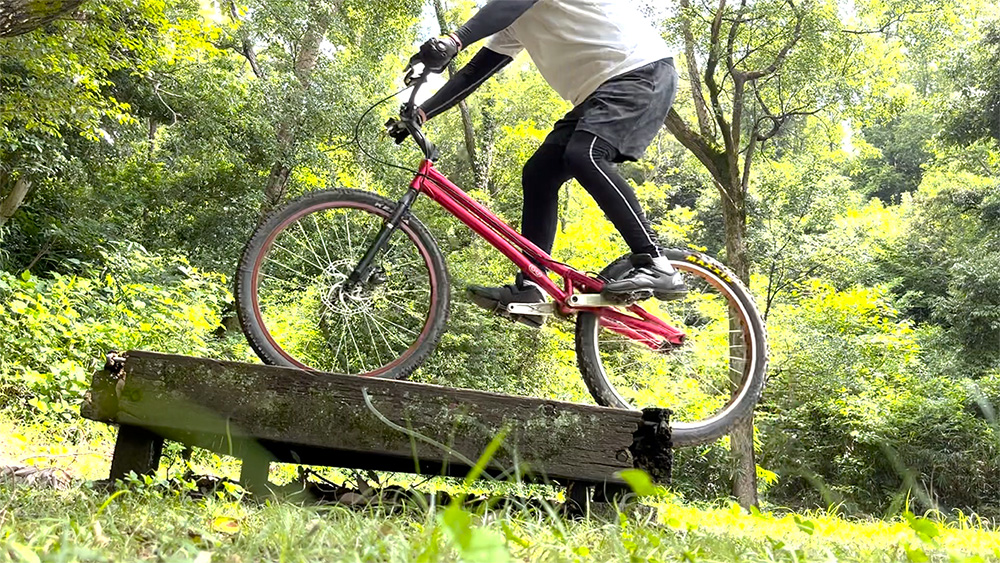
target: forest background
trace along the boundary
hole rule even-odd
[[[909,507],[1000,516],[1000,146],[1000,8],[994,0],[761,1],[719,7],[683,2],[639,2],[677,52],[683,81],[675,113],[718,154],[726,154],[736,126],[735,156],[744,189],[745,257],[727,247],[726,207],[734,197],[687,141],[664,128],[642,162],[623,165],[663,242],[697,249],[747,266],[751,287],[768,322],[772,351],[771,375],[755,421],[756,475],[764,502],[796,508],[837,506],[844,514],[894,515]],[[465,20],[476,8],[472,1],[275,0],[219,3],[149,0],[91,0],[71,15],[26,34],[0,40],[0,403],[6,416],[36,421],[62,433],[104,352],[134,348],[254,361],[233,319],[231,281],[239,251],[262,215],[277,204],[311,190],[341,186],[400,196],[409,177],[366,156],[352,143],[358,118],[371,104],[399,89],[402,67],[419,41]],[[432,121],[427,130],[442,150],[441,169],[513,225],[520,216],[520,167],[569,106],[549,89],[527,58],[520,58],[458,109]],[[459,296],[443,343],[413,378],[441,384],[590,402],[575,365],[570,325],[552,323],[539,332],[487,316]],[[597,270],[626,251],[623,243],[586,193],[574,182],[562,191],[555,257],[582,269]],[[454,285],[504,283],[510,265],[450,218],[422,201],[416,212],[431,228],[446,253]],[[689,499],[715,499],[730,494],[729,441],[677,451],[674,488]],[[357,127],[366,151],[390,162],[413,163],[418,152],[386,141],[379,126],[398,106],[390,100]],[[759,69],[760,76],[725,72],[701,94],[689,68],[702,77],[714,54],[721,67]],[[738,98],[743,120],[731,119]]]

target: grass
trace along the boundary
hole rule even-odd
[[[494,511],[471,511],[461,507],[411,504],[402,507],[385,505],[356,509],[334,506],[305,506],[276,500],[260,503],[247,500],[237,486],[198,499],[190,495],[184,486],[162,487],[165,470],[156,478],[132,480],[114,494],[95,486],[89,480],[106,476],[113,434],[103,427],[84,422],[27,426],[0,419],[0,449],[7,457],[2,464],[17,462],[64,468],[74,479],[63,491],[0,481],[0,561],[148,561],[243,562],[258,561],[307,562],[566,561],[648,562],[685,561],[936,561],[949,562],[1000,561],[1000,534],[974,519],[933,520],[911,516],[890,522],[846,520],[833,513],[745,512],[732,505],[694,506],[668,494],[644,500],[656,510],[641,505],[607,510],[576,521],[562,518],[555,511],[512,504]],[[196,455],[196,470],[232,475],[238,467],[231,460]]]

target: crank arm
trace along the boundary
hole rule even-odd
[[[567,301],[568,305],[575,307],[585,308],[612,307],[628,306],[636,302],[636,300],[628,299],[609,299],[597,293],[572,294]]]
[[[557,312],[556,303],[552,302],[544,303],[510,303],[507,307],[507,312],[512,315],[553,315]]]

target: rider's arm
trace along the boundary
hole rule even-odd
[[[429,119],[449,109],[460,102],[490,77],[511,62],[512,58],[498,53],[487,48],[482,48],[473,58],[430,98],[419,107]]]
[[[491,0],[459,29],[454,34],[460,42],[461,48],[467,48],[474,43],[484,38],[494,34],[508,27],[539,0]]]

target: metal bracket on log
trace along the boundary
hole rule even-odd
[[[123,356],[110,356],[106,368],[96,373],[80,413],[87,419],[122,425],[111,477],[156,470],[163,438],[245,459],[243,478],[258,491],[266,482],[267,463],[271,460],[301,464],[439,475],[464,476],[498,433],[507,437],[483,473],[489,478],[520,478],[574,485],[576,498],[582,486],[608,489],[625,486],[615,473],[634,466],[647,470],[656,482],[669,483],[670,466],[669,410],[640,412],[392,380],[310,372],[298,369],[220,361],[131,350]]]
[[[665,485],[670,483],[672,468],[672,440],[668,417],[673,413],[668,409],[647,408],[642,411],[642,421],[640,426],[633,435],[634,439],[629,449],[634,459],[635,467],[646,471],[654,482]]]

